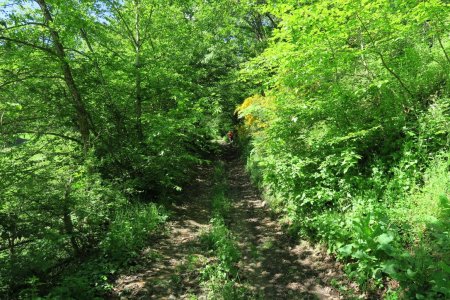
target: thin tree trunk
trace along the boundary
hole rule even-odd
[[[410,89],[409,89],[398,74],[392,69],[390,67],[387,63],[383,55],[376,45],[376,44],[365,24],[359,15],[360,14],[356,14],[356,15],[362,26],[364,30],[367,34],[375,50],[375,53],[380,57],[383,67],[394,77],[395,77],[401,86],[411,98],[414,98],[414,96]]]
[[[363,37],[361,32],[359,33],[360,39],[361,58],[361,60],[366,71],[368,77],[370,81],[373,81],[375,77],[375,76],[371,71],[366,60],[366,58],[364,54],[365,46]]]
[[[45,0],[35,0],[39,5],[45,20],[45,24],[49,29],[55,49],[56,55],[58,57],[63,73],[65,82],[71,94],[73,105],[77,114],[77,121],[85,150],[90,147],[90,142],[89,138],[91,127],[89,116],[82,98],[73,77],[71,68],[68,62],[66,54],[58,32],[52,27],[53,19]]]
[[[437,39],[442,50],[446,58],[448,63],[450,64],[450,58],[443,44],[440,36],[438,35],[437,34]]]
[[[72,180],[70,178],[65,188],[65,192],[64,195],[62,212],[64,229],[65,233],[69,236],[70,242],[74,252],[74,256],[79,257],[81,254],[81,250],[76,240],[73,222],[71,217],[70,200],[70,196]]]
[[[142,142],[144,138],[142,126],[142,88],[141,65],[141,48],[140,25],[140,0],[134,0],[135,8],[135,68],[136,73],[135,82],[135,95],[136,93],[135,106],[136,128],[138,140]]]

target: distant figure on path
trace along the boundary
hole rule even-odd
[[[227,134],[228,139],[230,143],[232,143],[234,139],[234,135],[233,131],[230,130]]]

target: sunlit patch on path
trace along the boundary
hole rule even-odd
[[[340,299],[339,293],[331,286],[331,280],[341,277],[338,267],[331,257],[327,256],[322,249],[313,247],[305,241],[297,242],[292,241],[282,230],[280,225],[271,215],[270,210],[250,182],[249,177],[245,172],[245,168],[242,162],[230,152],[228,167],[229,193],[234,205],[233,213],[230,217],[230,227],[237,236],[243,256],[239,265],[241,278],[253,291],[257,298],[268,299]]]

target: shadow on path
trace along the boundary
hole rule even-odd
[[[201,293],[199,282],[199,276],[198,271],[207,260],[199,243],[199,235],[209,227],[210,213],[211,209],[210,205],[212,166],[200,166],[198,172],[198,176],[190,187],[184,191],[185,198],[177,204],[173,204],[170,208],[171,214],[167,226],[168,230],[164,235],[149,243],[149,247],[143,251],[134,266],[129,267],[127,273],[121,275],[116,281],[111,299],[186,299],[192,294],[197,295]]]
[[[327,257],[322,250],[313,247],[304,241],[294,243],[282,230],[277,221],[271,218],[270,209],[266,207],[265,203],[258,194],[257,190],[253,187],[242,163],[231,146],[226,157],[229,161],[227,170],[229,190],[229,195],[233,203],[233,210],[230,227],[237,237],[242,253],[241,261],[239,265],[241,282],[246,282],[249,287],[258,298],[267,299],[340,299],[338,292],[330,286],[330,280],[341,276],[339,269],[331,257]]]
[[[314,248],[305,241],[295,243],[284,233],[276,220],[271,217],[270,210],[252,185],[243,164],[231,145],[223,145],[224,153],[222,159],[226,161],[228,193],[233,205],[233,209],[227,219],[228,225],[236,237],[242,253],[239,269],[240,282],[258,299],[340,299],[338,292],[331,287],[330,282],[333,278],[339,280],[342,276],[336,263],[324,254],[322,249]],[[195,181],[190,188],[184,191],[185,198],[181,204],[173,205],[167,234],[149,243],[149,247],[144,250],[133,266],[129,266],[126,273],[119,276],[114,285],[112,299],[189,299],[192,294],[201,299],[208,299],[202,293],[199,272],[210,260],[199,242],[199,235],[208,229],[211,215],[211,199],[213,170],[212,166],[202,166]]]

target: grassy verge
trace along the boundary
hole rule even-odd
[[[212,253],[213,258],[209,264],[201,270],[202,278],[202,284],[208,294],[208,298],[213,299],[243,299],[249,298],[247,289],[240,284],[237,263],[239,262],[241,254],[239,250],[232,232],[227,226],[225,220],[231,209],[231,203],[226,194],[225,172],[223,163],[218,163],[215,168],[214,177],[215,186],[212,195],[212,200],[213,216],[211,220],[211,229],[201,237],[202,243],[206,249]]]

